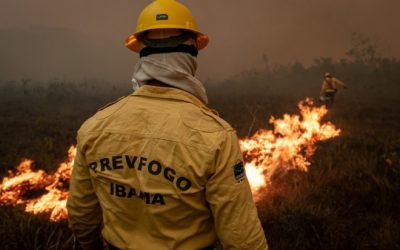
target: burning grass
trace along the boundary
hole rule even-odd
[[[71,176],[71,172],[76,151],[75,147],[71,146],[68,151],[68,161],[61,163],[59,167],[54,174],[47,174],[42,170],[32,171],[32,160],[24,160],[18,165],[16,174],[10,171],[8,177],[5,177],[0,185],[0,204],[15,205],[25,205],[25,211],[30,213],[37,214],[45,213],[50,214],[50,221],[57,221],[67,218],[66,202],[68,194],[69,181]]]
[[[313,107],[313,101],[309,98],[298,104],[301,116],[285,114],[281,120],[271,117],[269,121],[275,128],[272,130],[261,129],[252,136],[244,139],[240,141],[241,148],[246,162],[246,171],[256,202],[259,198],[259,193],[263,191],[271,183],[271,179],[278,176],[284,177],[290,170],[297,170],[306,172],[311,164],[308,159],[317,151],[316,142],[329,139],[338,136],[340,132],[334,125],[328,122],[322,125],[321,120],[327,113],[325,106],[317,107]]]
[[[315,142],[317,149],[312,157],[308,157],[307,173],[299,169],[287,169],[285,176],[276,175],[268,180],[268,192],[260,192],[257,204],[261,220],[271,249],[400,249],[400,144],[400,107],[398,99],[389,98],[372,87],[378,82],[383,86],[391,79],[400,79],[393,76],[380,80],[380,71],[370,71],[364,70],[358,74],[350,72],[347,78],[352,79],[358,77],[360,86],[355,90],[351,85],[351,91],[357,95],[353,98],[339,93],[335,107],[325,116],[341,130],[340,136],[332,140]],[[2,167],[16,165],[21,156],[28,156],[35,159],[37,166],[44,166],[47,173],[51,173],[64,156],[66,150],[63,146],[70,145],[81,122],[100,106],[99,100],[90,100],[85,95],[71,102],[67,99],[47,100],[35,99],[31,96],[23,95],[19,101],[14,92],[0,99],[3,103],[0,107],[0,123],[2,135],[1,152]],[[51,222],[47,214],[32,215],[25,212],[25,205],[0,206],[0,240],[4,249],[71,249],[72,238],[65,221]],[[244,99],[240,91],[233,93],[232,96],[220,97],[224,91],[217,91],[212,105],[235,127],[242,138],[254,129],[265,127],[266,114],[274,114],[278,117],[285,112],[293,111],[295,98],[274,93],[267,95],[254,86],[255,93],[251,93],[251,99]],[[48,191],[44,188],[28,195],[28,197],[37,197],[44,194]],[[364,76],[364,72],[377,72],[375,78]],[[291,83],[298,82],[298,78],[293,78],[283,75]],[[261,169],[256,176],[264,176],[265,172]],[[12,103],[4,102],[5,98],[13,98]],[[394,94],[399,92],[394,80],[393,84],[398,90],[389,91]],[[1,176],[9,176],[3,167]],[[252,102],[258,93],[260,97],[257,102]],[[249,130],[249,124],[254,119],[255,123]],[[258,178],[264,182],[266,178]],[[314,86],[313,91],[320,87]],[[271,126],[267,130],[274,130]]]
[[[245,161],[245,167],[255,200],[259,199],[260,195],[271,183],[271,178],[278,175],[284,177],[289,170],[307,171],[310,164],[309,159],[317,149],[315,145],[316,142],[328,139],[339,135],[340,130],[330,123],[321,124],[321,118],[327,114],[326,106],[314,107],[312,100],[308,98],[298,104],[301,116],[285,114],[282,119],[270,118],[270,123],[274,125],[274,130],[260,130],[250,138],[240,140],[241,146]],[[43,170],[33,171],[31,167],[33,160],[23,160],[19,165],[15,174],[10,171],[8,176],[0,184],[0,204],[17,205],[25,205],[25,211],[34,214],[49,213],[51,221],[58,221],[67,218],[66,202],[68,194],[68,187],[76,150],[72,145],[68,151],[68,160],[60,165],[56,172],[52,175],[46,174]]]

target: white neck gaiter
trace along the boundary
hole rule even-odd
[[[198,98],[207,105],[208,101],[206,91],[202,83],[196,78],[194,76],[197,69],[197,63],[196,58],[187,53],[179,52],[170,53],[154,54],[140,58],[135,67],[132,80],[134,90],[145,84],[151,80],[156,80],[173,87],[179,88],[192,94]]]

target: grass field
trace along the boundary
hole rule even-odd
[[[263,199],[256,204],[271,249],[400,249],[400,61],[384,58],[373,63],[337,62],[322,58],[313,66],[306,68],[299,64],[286,65],[260,72],[248,72],[219,84],[207,83],[211,106],[236,129],[241,138],[252,134],[259,128],[270,128],[267,122],[271,115],[279,117],[284,113],[295,113],[297,102],[308,96],[317,97],[324,71],[331,71],[350,86],[347,91],[339,91],[334,107],[325,118],[331,121],[343,131],[339,137],[319,143],[308,173],[293,171],[281,178],[274,180],[271,186],[263,193]],[[81,123],[103,105],[119,96],[130,94],[129,85],[115,85],[98,82],[71,82],[55,80],[44,83],[24,80],[12,82],[0,82],[0,176],[4,176],[25,157],[35,160],[36,167],[51,171],[65,158],[69,145],[75,143],[75,134]],[[33,216],[22,212],[22,208],[0,206],[0,249],[71,249],[72,238],[65,222],[55,223],[48,222],[46,216]]]

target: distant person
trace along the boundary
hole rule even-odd
[[[332,107],[334,102],[334,98],[337,91],[338,86],[340,85],[345,88],[347,88],[347,86],[341,81],[337,79],[330,73],[325,73],[325,77],[323,81],[320,93],[320,101],[325,104],[328,108]]]
[[[136,91],[130,95],[104,107],[82,125],[77,134],[77,151],[71,180],[68,200],[69,224],[81,249],[103,249],[103,243],[110,249],[162,250],[167,249],[176,250],[213,249],[218,240],[224,249],[267,250],[266,239],[260,222],[246,175],[236,133],[232,127],[206,106],[208,100],[203,84],[194,77],[197,67],[196,55],[208,44],[208,36],[199,32],[192,14],[186,7],[174,0],[155,0],[143,10],[138,19],[136,32],[127,38],[126,46],[141,55],[133,74]]]

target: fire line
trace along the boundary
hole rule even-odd
[[[273,125],[273,130],[260,129],[252,137],[241,139],[239,142],[245,161],[246,176],[249,181],[254,200],[258,201],[263,190],[267,190],[273,176],[278,173],[281,175],[292,169],[307,171],[310,164],[309,158],[316,152],[316,142],[326,140],[337,136],[342,132],[329,122],[322,124],[321,120],[327,113],[325,106],[314,107],[312,99],[308,98],[298,104],[300,115],[294,115],[284,114],[282,118],[278,119],[271,117],[269,123]],[[58,221],[67,218],[66,202],[68,195],[68,187],[76,151],[75,147],[71,146],[68,151],[68,159],[60,165],[54,174],[48,174],[41,170],[35,171],[31,169],[33,160],[24,160],[18,165],[16,173],[9,171],[9,176],[4,178],[0,184],[0,205],[25,205],[25,211],[33,214],[48,213],[51,221]],[[31,198],[30,193],[41,190],[44,194]]]
[[[318,107],[314,107],[312,99],[308,98],[298,104],[300,115],[292,115],[284,114],[282,119],[278,119],[271,117],[269,121],[273,126],[275,130],[266,130],[262,129],[258,131],[251,137],[240,140],[240,146],[246,162],[246,171],[255,201],[257,201],[262,190],[266,188],[270,183],[273,176],[276,174],[284,175],[288,170],[294,170],[307,171],[310,164],[309,160],[316,150],[316,142],[326,140],[337,136],[342,132],[329,122],[321,125],[321,120],[328,112],[325,106]]]

